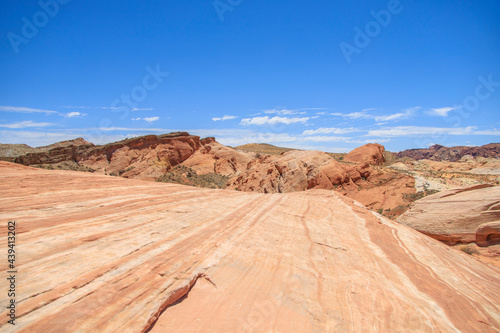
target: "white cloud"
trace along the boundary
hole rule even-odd
[[[344,142],[350,139],[352,139],[347,137],[329,136],[308,136],[310,137],[305,137],[301,139],[305,141],[322,142]]]
[[[287,124],[285,125],[300,123],[306,123],[311,118],[307,117],[303,117],[299,118],[297,117],[293,118],[276,116],[271,118],[267,116],[263,117],[246,118],[241,120],[241,125],[257,125],[261,126],[266,125]]]
[[[422,108],[420,107],[414,107],[403,110],[405,111],[392,114],[386,115],[382,115],[378,116],[367,113],[367,111],[378,110],[373,108],[365,109],[360,112],[355,112],[346,114],[340,113],[332,113],[329,115],[337,116],[350,119],[352,120],[357,119],[373,119],[377,123],[381,122],[396,121],[400,120],[407,119],[413,116],[415,112]]]
[[[0,106],[0,111],[9,112],[28,113],[36,113],[55,114],[59,114],[59,112],[50,110],[37,109],[25,107],[5,106]]]
[[[146,117],[142,119],[149,123],[152,123],[158,121],[160,118],[156,116],[154,117]]]
[[[60,108],[69,109],[91,109],[91,107],[87,106],[80,106],[76,105],[74,106],[70,105],[66,105],[64,106],[60,106]]]
[[[225,116],[218,118],[217,117],[213,118],[212,117],[212,121],[221,121],[232,120],[238,118],[237,116],[225,115]]]
[[[475,135],[487,135],[496,136],[500,136],[500,130],[494,129],[492,130],[487,130],[477,131],[476,130]]]
[[[365,119],[370,119],[374,117],[370,115],[365,112],[354,112],[352,113],[347,114],[339,113],[332,113],[329,115],[337,116],[345,118],[354,119],[364,118]]]
[[[403,113],[399,113],[383,116],[375,116],[374,118],[376,122],[382,122],[399,120],[406,119],[410,117],[411,117],[412,114],[409,112],[405,112]]]
[[[370,143],[380,143],[378,144],[389,142],[392,140],[390,139],[383,139],[377,138],[379,139],[375,139],[357,140],[348,140],[347,142],[349,143],[362,144],[362,145]]]
[[[455,107],[449,107],[437,108],[431,109],[428,113],[428,114],[436,116],[439,116],[446,117],[450,111],[458,110],[462,108],[462,106],[457,106]]]
[[[404,137],[422,135],[483,135],[480,131],[476,131],[477,127],[470,126],[470,127],[445,128],[433,127],[404,126],[403,126],[398,126],[396,127],[379,129],[377,130],[370,130],[366,136],[385,137]]]
[[[131,110],[132,112],[139,111],[152,111],[155,109],[151,108],[132,108]]]
[[[306,112],[302,111],[286,109],[271,109],[269,110],[265,110],[264,113],[268,114],[287,115],[306,114]],[[306,109],[301,109],[304,110]]]
[[[143,120],[149,123],[152,123],[157,121],[161,118],[156,116],[154,117],[149,117],[139,118],[141,117],[136,118],[132,118],[133,121],[136,121]]]
[[[71,105],[65,105],[60,107],[60,108],[69,109],[93,109],[112,110],[117,110],[122,108],[126,108],[125,106],[123,107],[100,106],[92,106],[94,107],[89,106]],[[133,108],[129,110],[133,112],[138,111],[152,111],[155,109],[151,108]]]
[[[302,133],[302,135],[306,135],[325,134],[341,134],[357,132],[361,131],[355,128],[351,127],[349,128],[319,128],[315,130],[307,130]]]
[[[88,114],[83,114],[79,112],[70,112],[65,114],[65,117],[72,118],[80,118],[85,116]]]
[[[8,124],[0,124],[0,127],[14,129],[30,128],[37,127],[43,127],[52,126],[53,124],[45,122],[37,123],[38,122],[28,121],[23,121],[21,122],[14,123]]]

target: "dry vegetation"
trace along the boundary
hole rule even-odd
[[[158,178],[157,181],[160,182],[172,183],[184,185],[208,188],[217,189],[221,189],[225,188],[229,177],[225,176],[219,174],[211,173],[200,175],[197,174],[196,171],[191,168],[182,165],[178,165],[164,175]]]
[[[60,163],[52,164],[42,164],[32,165],[32,168],[33,167],[50,170],[65,170],[76,171],[91,172],[95,172],[95,170],[90,168],[86,166],[81,165],[76,162],[72,161],[65,161]]]

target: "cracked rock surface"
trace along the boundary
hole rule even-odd
[[[0,161],[0,214],[2,235],[6,235],[7,220],[15,220],[17,228],[17,326],[7,324],[6,297],[0,297],[0,332],[342,332],[389,331],[450,332],[498,332],[500,328],[500,270],[406,227],[390,221],[331,191],[317,190],[285,194],[267,194],[202,189],[169,184],[147,182],[78,172],[41,170]],[[6,276],[6,259],[0,263],[1,276]],[[7,279],[1,278],[0,290],[8,290]],[[6,249],[6,237],[0,237],[0,249]]]

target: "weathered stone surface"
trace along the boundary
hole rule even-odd
[[[500,243],[500,220],[495,222],[491,222],[482,224],[477,228],[476,233],[476,243],[479,245],[486,246],[498,243]]]
[[[247,169],[247,165],[255,158],[255,154],[242,152],[222,145],[217,142],[212,138],[206,138],[201,141],[203,147],[198,150],[186,160],[182,164],[195,170],[198,174],[215,173],[230,176],[238,174]]]
[[[476,239],[476,230],[481,224],[500,220],[500,187],[485,184],[457,189],[443,191],[416,201],[414,206],[396,220],[401,223],[449,244],[464,243],[474,242]]]
[[[358,163],[367,163],[371,165],[382,165],[385,160],[384,155],[385,149],[382,145],[378,144],[366,144],[351,151],[345,156],[344,161]]]
[[[294,150],[285,153],[279,156],[267,155],[263,155],[253,160],[248,164],[248,168],[237,177],[231,179],[228,184],[229,188],[236,189],[243,191],[267,193],[286,193],[305,190],[314,188],[321,189],[332,189],[336,185],[340,185],[349,181],[348,175],[342,165],[326,153],[318,151],[302,151]]]
[[[6,297],[0,298],[0,332],[144,332],[151,328],[151,332],[366,332],[371,331],[396,332],[498,332],[500,328],[500,270],[479,261],[406,227],[376,215],[350,200],[333,192],[320,190],[272,195],[203,189],[67,171],[49,171],[0,162],[0,217],[1,221],[16,220],[18,285],[16,326],[6,324]],[[0,290],[7,290],[7,279],[1,278]],[[6,277],[6,261],[0,265],[1,275]],[[6,237],[0,237],[0,248],[6,249]],[[0,225],[1,233],[6,235],[6,222]]]
[[[312,189],[335,190],[362,203],[372,209],[392,210],[409,204],[405,197],[416,192],[413,178],[402,174],[375,169],[366,162],[360,164],[339,162],[326,153],[318,151],[295,151],[284,152],[281,156],[264,155],[253,160],[248,165],[248,169],[228,181],[228,188],[242,191],[268,193],[287,193]],[[394,213],[395,217],[402,213]]]

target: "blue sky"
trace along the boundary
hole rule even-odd
[[[89,141],[99,144],[151,133],[157,134],[180,130],[203,136],[215,136],[221,143],[234,146],[252,142],[263,142],[282,146],[338,152],[348,151],[367,142],[378,142],[393,151],[427,146],[436,143],[446,145],[482,145],[500,140],[500,0],[469,1],[447,0],[333,1],[195,0],[188,3],[180,1],[113,1],[43,0],[3,2],[0,11],[0,142],[38,146],[82,136]]]

